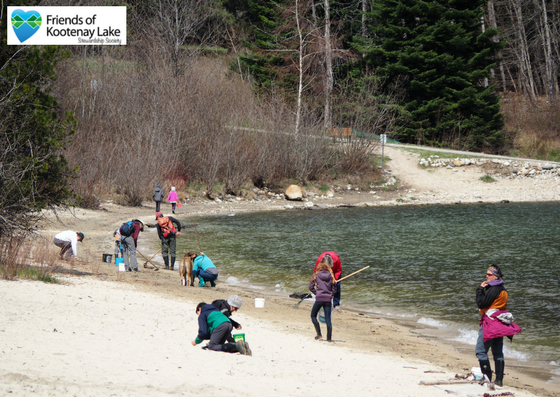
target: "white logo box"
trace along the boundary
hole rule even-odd
[[[126,6],[97,7],[84,7],[78,6],[56,7],[43,6],[39,7],[27,7],[9,6],[7,14],[7,29],[8,45],[126,45],[127,41]]]

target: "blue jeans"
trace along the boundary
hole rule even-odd
[[[482,326],[481,324],[477,340],[475,351],[478,360],[482,361],[489,360],[487,353],[491,348],[494,361],[504,361],[503,350],[503,337],[500,337],[488,340],[485,343],[483,340],[483,333]]]
[[[335,307],[340,306],[341,292],[341,282],[338,282],[337,285],[337,292],[334,294],[333,299],[333,307]]]
[[[204,281],[215,281],[218,277],[218,275],[216,274],[211,274],[204,271],[200,269],[199,269],[195,272],[197,273],[193,276],[198,277],[204,279]]]
[[[313,306],[312,308],[311,315],[311,319],[314,325],[315,324],[319,324],[318,319],[317,321],[317,316],[320,309],[322,307],[324,308],[325,316],[325,320],[327,327],[328,328],[332,328],[331,317],[331,302],[318,302],[316,301]]]

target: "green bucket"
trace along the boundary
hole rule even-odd
[[[245,341],[245,334],[243,333],[237,333],[239,334],[234,334],[233,337],[235,342],[240,341]]]

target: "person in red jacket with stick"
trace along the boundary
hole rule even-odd
[[[314,267],[314,271],[316,271],[318,265],[324,258],[326,263],[331,267],[335,278],[338,281],[341,277],[342,270],[341,267],[341,262],[339,256],[333,251],[326,251],[321,254],[318,258]],[[340,304],[341,296],[341,284],[339,281],[337,284],[337,290],[333,297],[333,308],[337,308]]]

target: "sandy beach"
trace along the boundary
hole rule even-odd
[[[78,396],[202,395],[207,396],[322,396],[327,394],[393,396],[481,396],[485,395],[560,396],[559,386],[507,364],[503,388],[489,389],[485,386],[454,379],[456,375],[467,375],[478,363],[473,351],[468,353],[418,335],[408,328],[384,318],[343,309],[333,314],[333,343],[313,340],[314,332],[309,316],[311,305],[306,301],[294,309],[295,300],[288,297],[238,289],[222,282],[215,288],[187,288],[181,286],[177,272],[144,270],[139,273],[119,273],[114,265],[101,262],[102,254],[113,252],[111,233],[124,221],[134,217],[153,224],[154,203],[147,202],[142,208],[121,207],[105,200],[98,211],[78,209],[47,214],[42,234],[48,239],[61,230],[81,230],[87,235],[84,243],[79,245],[80,262],[61,263],[56,276],[62,283],[52,284],[25,280],[1,281],[0,338],[2,353],[0,364],[0,390],[3,395]],[[337,192],[333,198],[313,198],[313,203],[327,206],[350,205],[408,205],[397,199],[414,195],[414,204],[429,204],[462,202],[539,201],[560,201],[559,180],[536,181],[529,178],[485,183],[479,180],[481,172],[474,166],[455,172],[446,169],[428,170],[418,167],[418,156],[404,151],[386,148],[391,172],[400,182],[399,189],[392,191],[360,192],[353,190]],[[190,345],[197,332],[195,307],[198,302],[224,298],[233,293],[240,295],[245,303],[232,317],[241,324],[254,356],[212,352]],[[192,199],[177,212],[178,217],[217,213],[278,210],[298,204],[284,200],[259,201],[213,202]],[[139,239],[139,250],[146,255],[153,255],[154,234],[142,233]],[[265,297],[265,308],[254,308],[255,297]]]

